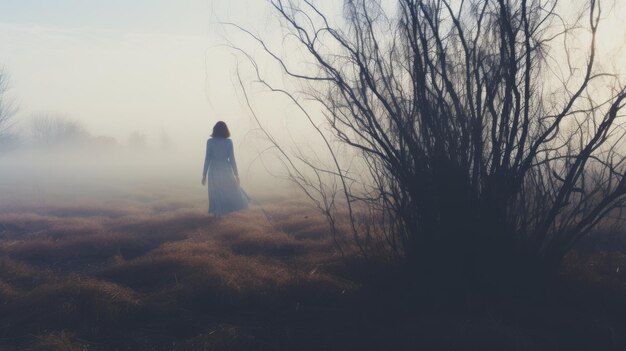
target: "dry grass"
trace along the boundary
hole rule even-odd
[[[123,319],[136,310],[140,303],[139,295],[131,289],[125,288],[113,283],[77,275],[72,275],[61,281],[43,284],[23,295],[7,308],[8,314],[16,317],[11,323],[29,325],[35,320],[42,330],[46,330],[46,326],[54,326],[54,328],[81,328],[87,326],[96,326],[109,325]]]
[[[51,332],[36,336],[31,348],[32,351],[87,351],[91,348],[85,342],[76,338],[72,333],[64,331],[59,331],[57,332]]]
[[[96,203],[9,207],[0,207],[0,316],[0,350],[232,350],[407,349],[419,344],[435,346],[429,349],[455,349],[474,346],[486,349],[540,350],[566,344],[567,336],[556,326],[566,318],[546,318],[539,309],[531,315],[513,321],[494,316],[494,312],[475,308],[469,316],[454,309],[466,304],[476,306],[471,300],[460,302],[454,307],[437,305],[424,292],[429,288],[406,282],[395,266],[382,263],[365,263],[356,258],[356,248],[345,247],[347,257],[342,258],[335,249],[323,218],[305,202],[276,196],[261,198],[269,218],[257,207],[216,220],[205,215],[205,202],[147,192]],[[569,256],[564,274],[578,276],[589,286],[618,287],[626,282],[626,256],[614,253]],[[547,320],[539,325],[555,332],[535,332],[533,324],[538,319]],[[623,321],[615,321],[605,327],[615,331],[625,330]],[[606,345],[623,345],[621,338]],[[519,322],[526,317],[532,322]],[[575,315],[578,321],[586,316]]]
[[[117,332],[120,340],[130,337],[134,333],[151,335],[152,330],[142,332],[144,318],[152,318],[149,322],[177,325],[182,321],[167,321],[172,315],[184,320],[206,314],[210,320],[225,315],[244,317],[248,312],[242,306],[266,312],[292,309],[309,298],[344,293],[355,285],[320,268],[328,258],[337,259],[332,242],[326,235],[323,219],[312,209],[287,200],[282,204],[277,199],[269,210],[280,215],[270,222],[259,209],[252,209],[217,220],[208,217],[204,210],[192,205],[184,206],[181,200],[145,195],[131,201],[124,199],[107,207],[101,205],[42,207],[3,208],[0,212],[0,295],[2,319],[0,339],[18,334],[15,344],[17,348],[27,345],[36,350],[78,350],[99,348],[79,340],[76,335],[100,342]],[[221,329],[207,339],[200,336],[176,348],[202,343],[228,343],[228,329]],[[119,327],[135,330],[127,333]]]
[[[7,304],[13,301],[18,295],[18,291],[12,286],[8,283],[4,281],[0,280],[0,304]]]

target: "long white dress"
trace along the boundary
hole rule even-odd
[[[215,215],[220,215],[238,211],[247,207],[249,202],[249,198],[242,188],[237,184],[235,176],[239,176],[234,155],[234,149],[232,140],[225,138],[210,138],[207,142],[205,159],[203,171],[203,175],[208,175],[208,186],[209,208],[208,212]]]

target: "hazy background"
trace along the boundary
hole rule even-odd
[[[282,79],[275,65],[262,58],[261,51],[220,22],[235,22],[268,39],[277,51],[290,55],[292,63],[298,65],[299,55],[280,45],[283,38],[276,18],[267,2],[262,0],[132,0],[91,1],[79,0],[2,0],[0,4],[0,62],[9,78],[8,96],[18,107],[12,131],[26,135],[33,115],[51,115],[78,121],[92,137],[113,137],[119,146],[114,150],[74,150],[51,156],[41,150],[12,155],[0,155],[0,186],[4,185],[4,200],[16,189],[54,189],[58,183],[44,183],[53,179],[62,180],[75,191],[80,178],[86,190],[95,179],[101,184],[121,179],[135,179],[139,182],[160,174],[174,183],[189,183],[190,191],[205,195],[198,187],[205,142],[214,123],[223,119],[231,127],[242,178],[248,186],[263,189],[277,185],[271,173],[282,173],[270,156],[258,157],[268,146],[259,132],[244,102],[236,76],[237,62],[241,65],[246,82],[253,80],[244,62],[223,44],[231,41],[246,48],[258,58],[263,72],[280,85]],[[297,140],[304,149],[320,141],[308,129],[303,117],[288,100],[251,86],[253,101],[264,124],[288,142]],[[626,56],[622,47],[626,44],[626,0],[604,1],[605,21],[600,29],[599,56],[606,69],[618,72],[623,76],[626,71]],[[133,134],[142,136],[146,142],[139,150],[126,148]],[[337,16],[341,16],[341,2],[319,2]],[[583,1],[562,1],[561,5],[571,9],[581,8]],[[163,140],[167,140],[168,148],[163,147]]]
[[[82,121],[92,133],[114,137],[124,141],[132,131],[139,131],[155,141],[163,130],[168,132],[181,148],[194,149],[205,139],[212,124],[221,119],[233,124],[233,134],[240,140],[251,126],[236,126],[244,119],[231,82],[232,57],[226,50],[215,47],[222,40],[212,28],[218,17],[232,13],[245,18],[253,2],[190,0],[175,1],[163,0],[108,1],[104,2],[73,0],[63,0],[51,2],[34,0],[18,1],[7,0],[0,3],[0,62],[10,76],[11,93],[20,107],[15,121],[23,121],[31,115],[45,113],[65,116]]]
[[[235,79],[236,62],[231,50],[221,46],[225,41],[225,33],[220,22],[226,19],[251,27],[268,24],[269,9],[263,1],[147,0],[101,2],[76,0],[44,1],[0,1],[0,64],[9,78],[8,98],[17,106],[12,132],[28,137],[33,116],[53,116],[76,121],[83,125],[91,137],[114,137],[117,147],[104,150],[73,150],[69,146],[50,155],[49,150],[32,150],[0,155],[0,201],[14,203],[26,193],[29,199],[57,198],[51,195],[86,192],[90,189],[102,191],[107,183],[133,180],[139,184],[155,178],[167,178],[177,185],[184,183],[204,196],[199,186],[205,143],[213,124],[219,120],[227,121],[231,129],[241,174],[248,186],[261,188],[273,184],[258,156],[267,145],[258,137],[255,126],[242,102]],[[143,136],[145,145],[139,148],[127,147],[133,134]],[[169,145],[166,151],[162,145],[165,137]]]

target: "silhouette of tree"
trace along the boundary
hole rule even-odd
[[[626,190],[622,121],[626,92],[615,76],[599,71],[596,62],[596,38],[601,16],[600,2],[591,0],[576,22],[569,25],[558,12],[557,0],[471,0],[458,2],[445,0],[399,0],[393,11],[374,0],[345,0],[342,20],[331,17],[312,1],[271,0],[286,32],[284,41],[299,48],[307,63],[296,66],[261,37],[232,23],[256,42],[281,67],[285,76],[302,84],[303,91],[279,89],[263,77],[252,55],[236,47],[251,62],[259,82],[274,92],[286,95],[298,106],[324,140],[333,161],[331,168],[288,152],[258,123],[279,150],[292,179],[311,197],[326,214],[335,234],[343,231],[337,225],[339,218],[347,218],[354,239],[365,256],[378,250],[408,262],[414,269],[474,278],[524,274],[532,278],[555,271],[564,255],[608,214],[624,205]],[[364,172],[358,174],[341,161],[332,143],[335,139],[358,153]],[[571,35],[587,30],[590,38],[583,52],[569,49]],[[347,214],[336,206],[337,195],[343,195],[348,206]],[[322,127],[313,120],[314,109],[319,109],[325,118]],[[246,100],[258,121],[245,87],[242,82]]]
[[[167,132],[163,130],[160,134],[159,137],[159,145],[162,151],[171,151],[173,146],[173,144],[172,140],[170,136]]]
[[[130,134],[128,141],[128,145],[132,148],[137,149],[145,149],[147,143],[146,140],[146,136],[136,131],[135,131]]]
[[[36,144],[44,146],[61,146],[85,141],[90,135],[79,122],[65,118],[46,115],[39,115],[32,118],[30,129],[31,137]]]
[[[8,88],[7,76],[4,70],[0,70],[0,138],[9,138],[9,130],[11,126],[11,120],[15,113],[16,109],[14,105],[8,100],[6,96],[6,92]]]

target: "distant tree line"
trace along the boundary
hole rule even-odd
[[[115,138],[107,136],[94,136],[89,131],[80,121],[60,115],[42,114],[36,114],[18,124],[15,117],[17,109],[14,103],[8,98],[7,93],[9,86],[7,73],[0,69],[0,154],[26,148],[42,148],[50,150],[60,148],[77,146],[104,149],[109,149],[119,147],[126,147],[136,150],[144,150],[148,148],[147,135],[137,131],[131,132],[127,140],[121,143]],[[173,141],[165,131],[161,131],[158,137],[156,146],[161,150],[167,151],[173,149]]]
[[[0,70],[0,150],[10,148],[15,142],[15,136],[11,132],[11,128],[13,123],[12,119],[16,111],[15,107],[8,99],[6,95],[8,88],[8,81],[6,72],[4,70]]]

